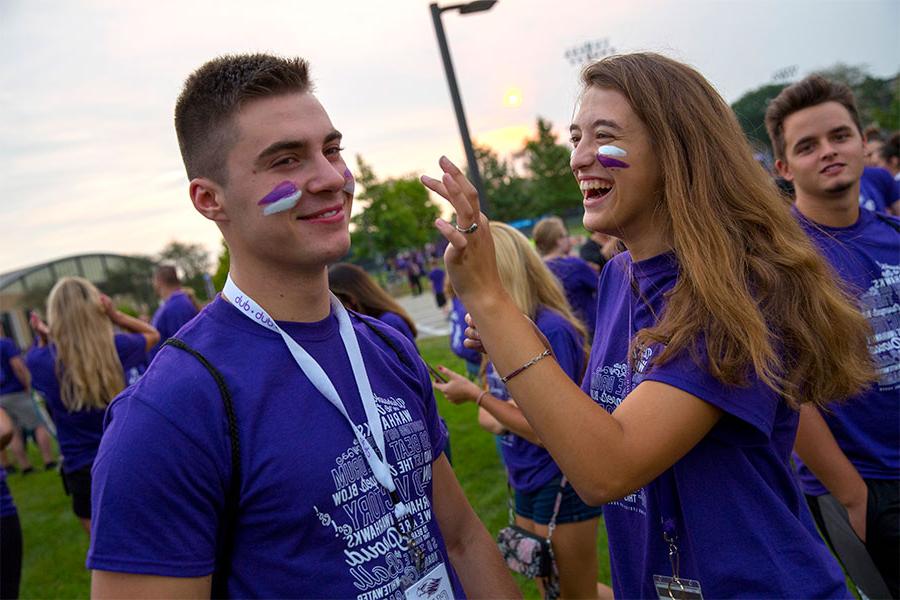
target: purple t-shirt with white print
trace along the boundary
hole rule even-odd
[[[56,348],[53,344],[41,347],[34,347],[26,354],[26,364],[31,373],[33,388],[41,392],[46,400],[48,410],[57,430],[57,438],[64,460],[62,464],[63,471],[68,473],[90,465],[95,459],[102,435],[105,409],[90,409],[72,412],[68,410],[62,401],[60,388],[56,373]],[[129,371],[147,362],[146,339],[141,333],[116,333],[114,337],[114,342],[127,387]]]
[[[229,597],[401,598],[400,580],[413,563],[394,521],[389,496],[375,480],[348,422],[317,390],[298,367],[280,336],[248,319],[220,296],[179,332],[179,338],[205,356],[221,373],[234,400],[241,453],[240,505],[227,588]],[[173,577],[198,577],[210,574],[215,568],[216,536],[232,471],[227,421],[219,391],[212,377],[196,360],[177,348],[164,347],[141,379],[109,406],[104,438],[93,470],[92,540],[87,562],[88,568]],[[447,436],[439,421],[428,373],[409,341],[373,319],[369,319],[407,355],[410,367],[402,363],[392,349],[358,317],[353,322],[384,428],[386,453],[401,497],[413,513],[413,535],[425,553],[424,571],[443,561],[458,597],[463,596],[432,509],[432,463],[443,450]],[[335,315],[315,323],[280,323],[281,327],[317,360],[333,382],[357,428],[368,426]]]
[[[568,301],[577,317],[583,322],[588,331],[593,331],[596,323],[598,274],[581,258],[570,256],[554,258],[546,261],[546,264],[562,284]]]
[[[530,493],[537,490],[560,474],[560,470],[546,449],[510,432],[499,437],[501,451],[511,487],[519,492]],[[535,322],[538,328],[548,338],[555,357],[563,371],[574,381],[578,381],[584,370],[586,360],[582,337],[564,317],[555,311],[541,307],[537,312]],[[511,395],[490,363],[487,369],[487,377],[490,394],[503,400],[508,400]]]
[[[680,577],[699,581],[705,598],[755,597],[816,598],[850,597],[841,570],[817,533],[804,498],[791,471],[789,460],[799,417],[779,396],[754,378],[747,387],[727,387],[716,380],[705,366],[697,366],[687,352],[661,366],[646,367],[654,352],[645,352],[638,362],[638,374],[633,377],[627,361],[629,341],[637,330],[652,326],[664,307],[664,296],[675,284],[679,269],[674,254],[664,254],[635,264],[627,251],[610,260],[600,275],[598,325],[582,389],[611,414],[633,388],[645,380],[654,380],[681,389],[722,410],[724,414],[710,432],[661,477],[621,499],[604,505],[604,517],[608,533],[614,594],[619,598],[656,597],[653,575],[673,576],[660,518],[674,518],[680,559]],[[667,504],[676,514],[662,515]],[[631,285],[632,272],[639,294]]]
[[[181,327],[192,319],[199,312],[185,291],[179,290],[171,294],[157,309],[150,323],[160,332],[160,342],[151,350],[149,360],[153,359],[163,343],[168,339],[176,334]]]
[[[868,339],[869,349],[878,372],[878,381],[866,391],[845,401],[832,403],[822,414],[841,449],[863,478],[900,480],[900,362],[900,220],[886,215],[877,215],[870,211],[861,210],[857,222],[849,227],[840,228],[815,225],[794,209],[795,216],[836,272],[847,284],[872,328],[872,334]],[[826,490],[799,458],[795,457],[802,487],[807,494],[817,496],[825,494]]]
[[[860,206],[871,211],[887,214],[890,207],[900,199],[900,184],[892,177],[890,172],[880,167],[865,167],[860,180],[860,196],[859,200]]]

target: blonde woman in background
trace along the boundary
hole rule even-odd
[[[513,399],[492,365],[488,364],[486,370],[487,390],[443,366],[438,367],[449,382],[433,384],[454,404],[474,402],[478,405],[478,423],[488,431],[500,436],[500,448],[507,471],[509,484],[513,491],[516,524],[543,537],[547,535],[556,499],[561,489],[562,473]],[[580,381],[586,367],[585,328],[574,316],[559,283],[530,245],[526,237],[511,226],[498,222],[490,222],[500,279],[520,312],[530,318],[548,341],[559,364],[571,381]],[[551,540],[559,572],[560,593],[563,598],[598,598],[596,532],[602,509],[586,505],[567,481],[562,488],[562,500]],[[601,585],[603,597],[612,597],[611,589]]]
[[[48,408],[57,428],[57,437],[63,458],[62,473],[64,485],[73,502],[73,510],[86,531],[90,533],[91,505],[91,469],[101,439],[106,406],[125,386],[125,372],[146,362],[148,350],[160,340],[157,330],[147,323],[118,311],[109,297],[103,295],[86,278],[66,277],[57,282],[48,296],[48,315],[49,327],[37,318],[34,323],[40,343],[27,354],[26,362],[32,375],[32,385],[44,395]],[[130,333],[114,333],[114,325]]]

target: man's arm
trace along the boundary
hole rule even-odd
[[[14,374],[21,384],[22,384],[26,391],[30,391],[31,387],[31,377],[30,372],[20,354],[11,358],[9,362]]]
[[[444,538],[451,563],[459,577],[467,596],[471,598],[521,598],[521,594],[501,557],[494,541],[469,504],[445,455],[441,454],[433,464],[433,503],[434,513]]]
[[[817,408],[805,404],[800,411],[800,421],[794,448],[797,454],[833,497],[846,508],[851,526],[861,540],[866,541],[867,486],[855,468],[838,445],[827,424]]]
[[[182,578],[132,574],[96,570],[92,571],[91,589],[91,599],[117,599],[121,598],[140,599],[155,599],[159,598],[182,599],[198,599],[209,600],[211,591],[211,575],[197,578]]]

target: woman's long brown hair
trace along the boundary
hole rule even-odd
[[[359,266],[349,263],[338,263],[329,268],[328,276],[330,289],[337,296],[350,308],[368,316],[378,318],[387,311],[398,314],[409,327],[414,337],[417,337],[417,329],[410,315],[364,270]]]
[[[653,344],[664,343],[666,348],[654,359],[659,365],[688,350],[699,361],[697,341],[702,335],[708,367],[713,376],[725,384],[744,385],[753,374],[795,406],[809,401],[818,406],[859,393],[876,376],[865,340],[870,327],[826,261],[821,257],[791,213],[790,208],[762,167],[753,159],[751,148],[730,108],[706,80],[694,69],[658,54],[640,53],[607,57],[586,67],[581,74],[583,85],[620,91],[648,130],[659,162],[662,177],[660,203],[671,237],[681,271],[657,323],[636,333],[632,355]]]

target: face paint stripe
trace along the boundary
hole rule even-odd
[[[263,208],[263,214],[267,216],[288,210],[296,206],[301,196],[301,193],[298,189],[296,192],[288,196],[270,202]]]
[[[292,181],[285,181],[280,183],[258,202],[260,206],[273,203],[279,201],[287,196],[292,195],[299,192],[299,191]]]
[[[613,145],[605,145],[598,148],[597,155],[597,159],[600,164],[607,168],[629,168],[629,164],[612,157],[623,157],[627,155],[627,152],[623,149]]]
[[[345,192],[353,196],[355,191],[355,181],[351,171],[347,168],[344,173],[345,184],[342,189]]]

